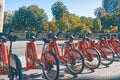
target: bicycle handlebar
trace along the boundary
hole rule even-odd
[[[17,41],[15,40],[19,37],[10,35],[12,32],[17,32],[12,30],[11,30],[7,33],[0,33],[0,37],[2,40],[2,42],[6,42],[8,38],[10,41]]]

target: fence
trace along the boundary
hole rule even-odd
[[[89,34],[88,37],[94,40],[97,38],[102,37],[105,35],[107,35],[108,39],[109,38],[112,36],[116,37],[117,39],[118,35],[117,33],[110,33],[108,36],[108,33],[91,33],[93,34]],[[48,33],[47,32],[43,32],[39,34],[37,38],[37,40],[40,40],[42,38],[48,38]],[[17,37],[18,35],[18,40],[26,40],[26,33],[16,33]],[[62,33],[58,35],[58,40],[65,40],[66,38],[65,37],[66,33]],[[79,39],[79,35],[74,35],[75,39]]]

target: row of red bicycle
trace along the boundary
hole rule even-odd
[[[111,39],[107,39],[106,37],[102,38],[99,38],[97,43],[94,42],[96,41],[93,41],[86,36],[85,35],[79,38],[79,41],[78,39],[76,44],[76,39],[74,43],[74,38],[70,33],[69,35],[69,39],[64,42],[63,43],[62,48],[59,47],[57,41],[57,36],[52,36],[48,38],[42,38],[43,42],[44,42],[42,50],[41,55],[38,55],[38,51],[36,43],[36,38],[39,34],[41,32],[38,32],[37,35],[32,35],[29,41],[26,45],[26,50],[25,54],[26,62],[26,70],[35,69],[36,69],[37,66],[41,66],[43,71],[44,76],[45,74],[46,79],[51,80],[55,80],[59,79],[60,64],[59,64],[61,61],[65,63],[67,68],[71,73],[72,74],[77,74],[82,73],[82,72],[85,66],[86,67],[92,70],[93,70],[99,67],[100,65],[101,64],[107,66],[113,63],[115,58],[115,55],[116,53],[119,58],[120,56],[120,50],[119,45],[120,47],[120,42],[116,39],[112,37]],[[31,31],[28,31],[29,34],[31,34]],[[19,80],[21,80],[20,78]]]
[[[101,64],[107,66],[113,63],[113,62],[115,58],[115,54],[119,55],[119,50],[114,51],[113,46],[108,46],[107,47],[106,42],[106,38],[99,38],[97,44],[96,43],[85,36],[81,36],[83,37],[79,39],[77,43],[75,41],[74,43],[74,38],[71,34],[69,37],[69,40],[66,40],[63,44],[61,51],[60,52],[60,47],[58,45],[57,40],[57,36],[52,36],[47,38],[49,39],[44,38],[42,39],[44,42],[44,44],[42,54],[43,56],[44,54],[44,52],[48,51],[51,54],[48,55],[46,55],[46,57],[41,56],[40,62],[41,61],[42,65],[43,64],[45,69],[42,70],[44,70],[43,73],[45,74],[46,78],[51,80],[58,79],[59,77],[59,69],[60,67],[56,65],[59,65],[59,62],[64,61],[66,64],[67,69],[72,73],[70,74],[78,74],[82,72],[84,68],[84,67],[88,67],[90,69],[95,69],[99,67],[100,65]],[[34,69],[39,61],[38,54],[35,41],[35,37],[32,37],[32,38],[28,44],[27,42],[27,51],[26,56],[27,54],[26,61],[27,61],[26,63],[27,69],[31,69],[30,66]],[[119,41],[114,39],[116,44],[117,47],[119,47]],[[52,54],[54,54],[55,57],[56,55],[56,59],[49,55]],[[112,38],[111,39],[107,40],[109,43],[109,45]],[[47,61],[45,65],[44,60]],[[34,63],[34,67],[32,67],[33,65]],[[31,56],[29,55],[31,54]],[[45,72],[46,70],[46,74]],[[31,53],[30,52],[31,50]]]

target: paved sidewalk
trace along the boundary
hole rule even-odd
[[[106,67],[102,65],[100,65],[100,67],[93,72],[90,70],[86,68],[84,70],[81,74],[75,75],[70,74],[68,70],[67,70],[65,66],[59,66],[61,67],[60,70],[60,75],[59,80],[120,80],[120,59],[116,58],[113,64],[112,64],[108,67]],[[44,76],[42,72],[41,68],[33,70],[26,71],[25,68],[25,63],[26,65],[25,58],[25,51],[26,47],[25,49],[26,43],[28,41],[18,41],[14,43],[13,44],[13,52],[17,52],[15,53],[20,57],[22,64],[23,68],[23,72],[24,80],[45,80]],[[38,51],[40,56],[41,52],[40,54],[42,47],[41,43],[42,45],[42,42],[37,42],[38,44]],[[2,75],[1,77],[0,75],[0,80],[10,80],[7,77],[7,75]],[[59,43],[61,43],[60,41]]]

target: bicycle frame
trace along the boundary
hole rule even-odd
[[[68,52],[70,50],[70,46],[64,43],[64,54],[62,56],[62,52],[61,54],[60,49],[57,42],[56,43],[56,39],[53,39],[48,45],[48,49],[51,51],[53,51],[53,47],[55,51],[55,52],[58,57],[59,61],[60,60],[71,62],[71,59],[65,56],[69,55]]]
[[[45,48],[46,42],[43,46],[41,57],[39,60],[39,57],[37,47],[35,40],[29,40],[31,41],[27,43],[26,47],[26,58],[27,56],[26,63],[26,70],[35,69],[37,65],[37,64],[41,64],[42,66],[46,66],[45,62],[44,61],[44,53],[46,52]],[[30,68],[30,60],[28,60],[28,56],[30,55],[27,55],[28,52],[29,54],[30,48],[34,49],[33,50],[34,55],[33,53],[35,60],[34,58],[35,65],[34,63],[32,68]],[[52,60],[52,57],[48,56],[50,61]],[[50,49],[47,50],[50,51]],[[52,64],[54,64],[53,62]]]
[[[6,42],[1,42],[0,46],[1,48],[2,53],[1,51],[2,55],[1,53],[2,56],[1,56],[3,60],[3,64],[1,61],[0,64],[1,65],[4,67],[7,66],[7,68],[9,64],[8,61],[8,46]],[[0,75],[2,75],[2,74],[1,70],[0,71]],[[5,74],[8,74],[8,71],[6,71]],[[0,68],[1,69],[3,67]]]
[[[114,38],[110,38],[112,39],[108,40],[109,45],[108,46],[112,48],[115,52],[115,53],[120,52],[120,48],[118,51],[118,47],[120,47],[120,43],[117,43],[115,39]]]
[[[27,57],[30,55],[27,55],[27,53],[29,53],[31,47],[32,47],[34,54],[33,54],[36,60],[37,58],[38,60],[38,55],[36,43],[34,40],[32,40],[26,44],[26,58]],[[30,61],[27,59],[26,60],[26,69],[29,70],[30,68]],[[36,64],[39,64],[37,63],[39,62],[35,61],[36,62],[35,65],[33,65],[32,69],[35,69],[36,68]]]
[[[92,42],[88,42],[88,41],[84,39],[80,41],[78,41],[77,45],[78,43],[77,47],[75,44],[71,47],[75,48],[79,49],[78,50],[82,52],[85,51],[87,52],[86,48],[90,47],[91,43]],[[91,57],[87,54],[84,54],[83,52],[83,56],[88,59]],[[69,40],[70,43],[74,43],[74,40],[72,39]]]

